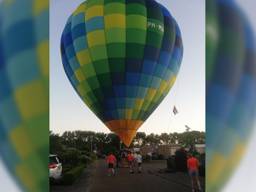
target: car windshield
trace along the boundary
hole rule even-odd
[[[58,162],[56,156],[53,156],[49,157],[49,164],[58,164]]]

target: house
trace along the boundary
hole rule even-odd
[[[180,146],[182,145],[176,144],[173,144],[169,145],[155,145],[157,146],[148,145],[141,147],[141,151],[140,149],[142,155],[144,156],[152,154],[162,155],[166,160],[169,156],[175,155],[175,152],[182,147]]]
[[[197,152],[201,154],[205,153],[205,144],[195,144],[195,148],[197,151]]]

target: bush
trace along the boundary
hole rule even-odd
[[[65,164],[78,165],[79,161],[80,151],[76,149],[72,148],[67,148],[65,152],[61,155],[62,160],[63,158],[63,163]]]
[[[72,185],[76,179],[80,176],[85,168],[85,165],[80,165],[72,169],[65,173],[64,174],[62,180],[62,184],[67,185]]]
[[[62,166],[62,173],[66,173],[67,172],[73,168],[73,166],[69,164],[66,164]]]
[[[164,160],[165,159],[164,155],[160,154],[158,156],[158,160]]]
[[[158,160],[158,154],[156,153],[152,153],[152,160]]]
[[[147,162],[151,160],[151,156],[149,155],[145,155],[147,156],[143,156],[143,161]]]
[[[79,162],[84,164],[85,162],[87,164],[91,162],[92,161],[91,157],[90,157],[86,155],[81,155],[78,160],[79,160]]]
[[[91,156],[92,161],[96,160],[97,159],[97,155],[95,153],[91,153],[90,158]]]

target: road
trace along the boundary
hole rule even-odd
[[[117,174],[112,177],[108,177],[106,173],[106,163],[102,160],[98,160],[88,169],[84,172],[79,180],[71,186],[55,186],[51,188],[51,192],[121,192],[184,192],[191,192],[190,185],[190,179],[186,174],[182,173],[162,173],[158,171],[166,167],[165,161],[154,161],[150,163],[143,163],[143,174],[134,173],[136,174],[129,174],[129,169],[123,168],[117,169]],[[203,186],[204,184],[202,180]]]

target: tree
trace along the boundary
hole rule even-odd
[[[124,144],[121,144],[118,136],[112,133],[107,134],[105,133],[97,133],[90,131],[65,131],[61,136],[57,134],[50,132],[50,153],[54,153],[58,154],[63,152],[68,148],[74,148],[82,152],[87,152],[89,153],[97,149],[98,154],[107,154],[111,151],[113,152],[117,151],[121,148],[125,148]],[[192,132],[176,133],[162,133],[161,135],[153,134],[146,135],[146,133],[142,132],[138,132],[135,137],[131,146],[129,147],[141,147],[145,145],[150,145],[154,146],[161,145],[166,145],[175,144],[177,140],[182,146],[190,147],[196,144],[201,144],[205,143],[205,132],[193,131]]]
[[[160,140],[160,143],[166,145],[171,144],[171,139],[170,135],[166,134],[168,133],[163,133],[159,136]]]
[[[196,144],[200,144],[204,143],[205,139],[205,133],[197,131],[190,131],[192,132],[187,132],[181,133],[179,138],[179,142],[183,144],[187,147],[194,146]]]
[[[50,131],[50,153],[52,154],[56,154],[63,150],[62,142],[62,138],[57,134],[54,134],[54,133]]]
[[[135,137],[133,141],[133,145],[136,147],[140,147],[144,145],[145,145],[146,139],[146,134],[143,132],[138,132]]]
[[[159,145],[160,143],[160,139],[158,135],[157,134],[153,134],[153,133],[149,135],[148,134],[145,140],[146,142],[146,144],[151,145]]]

